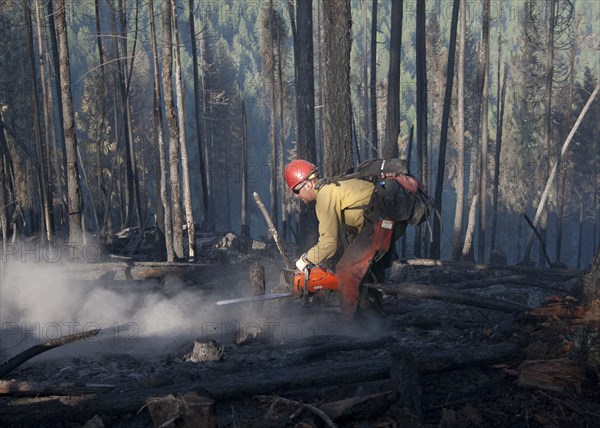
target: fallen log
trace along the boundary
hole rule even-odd
[[[479,295],[476,294],[458,293],[434,286],[409,283],[402,283],[400,284],[386,284],[384,287],[379,284],[362,284],[365,286],[378,289],[385,294],[406,296],[444,301],[494,310],[507,313],[520,312],[525,312],[530,310],[529,306]]]
[[[104,393],[108,392],[114,389],[114,385],[106,384],[82,384],[69,383],[53,384],[46,382],[34,382],[10,380],[0,380],[0,395],[5,396],[43,396],[76,395],[82,395]]]
[[[380,348],[389,343],[395,341],[395,339],[391,337],[384,337],[368,341],[356,341],[344,342],[330,343],[316,347],[314,347],[304,350],[293,357],[290,361],[294,363],[299,363],[304,361],[308,361],[332,352],[351,351],[360,349],[367,350]]]
[[[514,265],[504,265],[466,262],[426,259],[410,259],[399,262],[414,266],[431,267],[435,266],[439,267],[462,268],[480,270],[504,270],[521,273],[563,277],[581,277],[584,272],[580,270],[572,269],[550,268],[542,268],[530,266]]]
[[[203,387],[217,399],[229,399],[241,396],[254,395],[263,395],[276,391],[344,384],[385,379],[389,378],[389,371],[391,367],[391,360],[388,356],[363,359],[356,361],[339,361],[314,365],[299,365],[290,363],[290,367],[253,372],[242,372],[203,380]],[[516,344],[502,343],[500,344],[452,349],[430,353],[423,351],[414,356],[419,373],[430,373],[466,367],[475,367],[515,358],[521,354]]]
[[[473,280],[458,282],[459,283],[443,284],[439,286],[450,286],[456,289],[460,290],[482,288],[488,287],[493,285],[502,284],[510,284],[529,285],[528,277],[524,275],[512,275],[510,276],[492,277]],[[562,291],[564,289],[560,288],[558,289]]]
[[[218,374],[205,378],[198,384],[191,383],[189,379],[158,388],[144,388],[104,395],[91,396],[85,400],[78,401],[69,407],[69,421],[79,421],[83,423],[96,414],[109,414],[114,415],[136,412],[146,404],[147,398],[187,392],[196,387],[201,387],[217,400],[223,400],[256,395],[264,395],[296,389],[359,383],[389,379],[392,362],[390,356],[385,356],[351,361],[339,361],[309,365],[291,366],[267,370],[233,373],[224,375]],[[418,373],[424,374],[461,368],[483,366],[512,359],[520,355],[516,344],[498,344],[441,351],[430,353],[424,350],[415,356]],[[51,404],[39,403],[38,412],[24,416],[18,406],[11,406],[4,409],[4,416],[26,421],[30,424],[35,420],[43,421],[56,415],[63,410]]]
[[[38,355],[51,349],[77,341],[89,338],[94,337],[101,332],[101,328],[74,334],[50,340],[40,344],[38,344],[18,354],[0,366],[0,379],[5,377],[16,368],[28,360]]]
[[[420,373],[425,374],[453,370],[470,367],[479,367],[497,363],[503,361],[516,359],[521,357],[521,350],[517,345],[510,343],[499,343],[486,346],[476,346],[453,348],[432,353],[428,356],[424,355],[416,357],[418,361],[418,368]]]
[[[65,270],[69,275],[79,279],[96,280],[102,279],[109,280],[138,280],[157,279],[162,280],[168,275],[175,276],[181,278],[197,278],[208,271],[207,265],[192,263],[168,262],[120,262],[78,263],[69,263]]]

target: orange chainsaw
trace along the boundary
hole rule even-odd
[[[289,297],[294,296],[301,298],[306,306],[308,306],[309,298],[315,293],[321,290],[329,290],[336,291],[338,288],[338,282],[337,275],[332,271],[320,265],[314,265],[311,267],[307,267],[304,272],[295,271],[288,269],[284,272],[288,284],[292,286],[292,291],[287,292],[245,297],[234,299],[224,300],[216,302],[217,305],[225,305],[238,303],[262,301]]]

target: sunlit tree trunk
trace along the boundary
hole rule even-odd
[[[154,94],[154,127],[155,141],[159,158],[158,163],[159,189],[157,200],[157,212],[162,211],[162,225],[157,218],[157,223],[158,229],[163,231],[163,235],[167,256],[167,261],[172,262],[175,257],[173,246],[173,239],[171,207],[168,196],[167,179],[167,170],[164,139],[161,101],[159,72],[158,53],[156,38],[156,31],[153,0],[150,0],[148,5],[150,18],[152,50]]]
[[[454,219],[452,234],[452,260],[460,260],[462,244],[461,243],[463,212],[464,208],[465,170],[465,112],[464,99],[465,54],[466,38],[466,2],[462,1],[460,5],[460,20],[459,53],[457,76],[458,125],[457,126],[457,147],[458,145],[456,176],[456,201]]]
[[[476,216],[477,210],[477,203],[478,195],[473,193],[470,202],[470,206],[465,235],[464,245],[462,249],[461,260],[467,261],[472,259],[472,254],[473,248],[472,248],[475,229]]]
[[[173,244],[175,257],[180,260],[184,258],[183,239],[183,222],[181,210],[181,199],[179,165],[179,133],[176,113],[173,98],[172,83],[172,66],[173,68],[172,43],[171,0],[162,0],[162,25],[163,47],[163,57],[162,80],[167,124],[169,132],[169,163],[172,213],[173,237]]]
[[[185,117],[186,113],[185,104],[185,93],[181,69],[180,46],[177,17],[176,1],[172,0],[172,24],[174,47],[174,58],[176,85],[176,90],[177,112],[179,132],[179,141],[181,150],[183,195],[188,241],[188,261],[193,262],[196,256],[195,231],[191,191],[189,166],[186,137],[186,132]]]
[[[69,229],[69,244],[75,246],[80,246],[83,242],[83,232],[81,224],[82,212],[82,203],[77,161],[77,139],[73,111],[67,30],[65,18],[65,0],[56,0],[55,12],[60,71],[60,89],[62,109],[64,113],[63,117],[64,137],[66,151],[67,169],[67,182]]]

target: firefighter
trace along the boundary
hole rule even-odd
[[[286,167],[285,174],[287,185],[296,198],[307,204],[314,201],[318,222],[318,242],[296,261],[296,268],[301,271],[311,264],[317,264],[334,256],[341,245],[340,237],[344,236],[342,228],[346,229],[353,237],[336,266],[336,270],[341,298],[341,312],[344,317],[350,319],[357,315],[376,314],[385,315],[381,306],[381,293],[374,289],[360,286],[362,282],[383,282],[385,268],[391,265],[393,253],[389,251],[395,241],[404,231],[407,224],[403,223],[394,225],[392,230],[381,229],[381,221],[377,217],[376,208],[368,206],[375,186],[369,181],[357,178],[335,181],[320,179],[316,165],[301,159],[292,160]],[[366,219],[364,213],[367,206],[371,214]]]

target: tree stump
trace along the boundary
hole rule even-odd
[[[259,296],[265,294],[265,271],[263,266],[259,262],[255,262],[251,267],[250,276],[250,282],[252,294],[254,296]],[[254,302],[253,305],[253,309],[257,311],[262,311],[264,302]]]
[[[394,261],[391,267],[389,281],[399,283],[403,282],[407,279],[409,272],[410,268],[409,264],[398,261]]]
[[[219,347],[216,341],[212,339],[204,340],[200,340],[198,339],[194,341],[194,347],[191,353],[185,356],[184,360],[188,362],[216,361],[221,360],[223,357],[224,351],[223,347]]]

